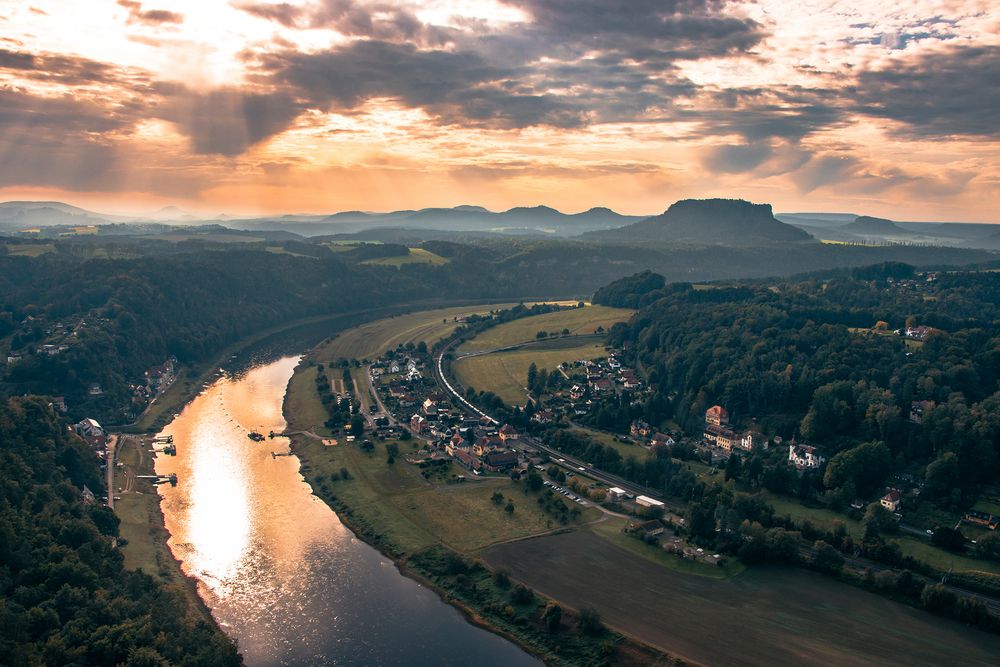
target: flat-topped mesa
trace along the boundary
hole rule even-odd
[[[808,233],[775,219],[770,204],[756,204],[742,200],[730,199],[709,199],[701,200],[689,199],[676,202],[662,214],[619,229],[593,233],[587,236],[628,240],[645,240],[672,243],[687,243],[721,245],[764,245],[780,242],[813,241]]]

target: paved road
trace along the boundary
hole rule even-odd
[[[107,506],[113,510],[114,508],[114,494],[115,492],[114,479],[117,451],[117,445],[118,435],[110,435],[108,439],[106,465]]]

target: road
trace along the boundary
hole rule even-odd
[[[114,511],[114,495],[115,491],[114,480],[114,474],[116,463],[118,435],[109,435],[108,439],[106,463],[106,477],[107,499],[107,506]]]

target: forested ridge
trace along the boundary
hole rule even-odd
[[[622,406],[607,418],[619,422],[642,415],[657,423],[672,418],[691,433],[699,433],[707,407],[717,403],[726,407],[737,425],[818,445],[831,458],[824,487],[836,490],[850,482],[850,493],[873,493],[891,472],[912,473],[925,480],[924,495],[958,507],[971,501],[980,487],[997,481],[1000,445],[1000,275],[990,272],[962,272],[918,275],[910,266],[893,264],[799,280],[742,282],[696,288],[689,284],[668,284],[648,274],[630,277],[597,292],[595,301],[612,305],[644,306],[629,323],[614,326],[609,337],[613,344],[626,347],[629,361],[644,369],[653,393],[641,407]],[[927,401],[921,425],[911,423],[909,416],[913,401]],[[921,326],[929,327],[921,341],[892,331]],[[864,461],[879,462],[872,480],[863,471]],[[877,443],[875,458],[868,449],[856,449],[864,443]]]
[[[0,664],[11,666],[32,665],[116,665],[153,666],[167,664],[211,667],[241,663],[233,643],[189,608],[182,592],[170,589],[145,574],[124,570],[120,551],[111,542],[118,534],[118,520],[107,507],[85,501],[84,486],[99,496],[105,490],[95,456],[40,399],[12,399],[0,404],[0,628]]]

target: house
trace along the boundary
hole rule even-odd
[[[727,451],[731,451],[734,445],[739,442],[739,438],[735,432],[725,426],[713,423],[707,423],[703,435],[705,441],[713,443],[718,446]]]
[[[570,391],[570,399],[576,401],[582,399],[585,395],[585,389],[579,385],[574,384]]]
[[[919,326],[915,327],[908,327],[905,331],[905,336],[917,340],[925,340],[929,335],[938,331],[932,327],[924,326]]]
[[[664,533],[664,525],[658,520],[652,520],[637,522],[629,522],[628,531],[646,538],[656,537]]]
[[[21,361],[22,357],[21,353],[17,352],[9,352],[7,358],[7,363],[11,364]]]
[[[492,435],[490,436],[481,436],[476,442],[473,447],[473,452],[478,456],[483,456],[489,452],[502,446],[503,442],[498,435]]]
[[[436,402],[431,399],[432,398],[428,398],[422,403],[421,410],[425,415],[430,416],[435,416],[438,414],[438,410]]]
[[[752,452],[756,450],[766,450],[768,447],[767,439],[759,433],[752,431],[748,431],[741,435],[735,445],[741,449],[748,452]]]
[[[674,440],[669,436],[661,432],[656,432],[651,439],[651,446],[655,448],[671,446],[674,444]]]
[[[663,508],[665,503],[644,495],[640,495],[635,498],[636,504],[643,507]]]
[[[493,451],[486,454],[483,459],[483,463],[488,470],[495,472],[504,472],[513,468],[518,464],[518,456],[516,452],[509,450]]]
[[[96,503],[96,498],[93,492],[89,489],[87,485],[85,484],[82,491],[82,499],[83,503],[88,505],[92,505]]]
[[[50,405],[52,407],[56,410],[63,413],[67,412],[67,407],[64,396],[57,396],[52,398]]]
[[[412,416],[410,423],[410,429],[416,434],[422,434],[428,427],[428,420],[422,415],[416,414]]]
[[[482,462],[468,451],[461,449],[455,449],[453,456],[458,463],[470,471],[480,470],[482,466]]]
[[[91,418],[85,418],[73,426],[73,430],[79,435],[86,437],[105,436],[105,432],[102,426],[95,420]]]
[[[706,425],[711,425],[723,427],[729,424],[729,416],[727,411],[722,407],[718,405],[714,405],[707,410],[705,414],[705,419]]]
[[[418,398],[414,395],[410,393],[406,393],[398,399],[400,407],[415,407],[418,403]]]
[[[1000,518],[985,512],[971,510],[962,517],[964,521],[971,524],[987,528],[991,530],[996,530],[1000,525]]]
[[[104,450],[107,444],[107,436],[105,431],[96,420],[90,418],[86,418],[73,425],[73,430],[87,442],[92,447],[97,450]]]
[[[820,454],[816,448],[808,445],[798,445],[794,441],[789,446],[789,455],[788,462],[799,469],[814,469],[818,468],[825,462],[825,458]]]
[[[618,487],[613,487],[608,490],[608,499],[614,502],[619,502],[623,500],[628,496],[625,490]]]
[[[641,387],[641,382],[632,370],[628,369],[622,370],[620,376],[622,380],[624,388],[629,389],[635,389]]]
[[[553,412],[548,410],[542,410],[535,412],[530,419],[536,423],[545,424],[553,423],[555,420],[555,416]]]
[[[651,428],[649,424],[641,420],[634,420],[630,426],[630,435],[635,438],[648,438],[651,432]]]
[[[95,383],[91,383],[88,389],[88,394],[91,396],[99,396],[104,394],[103,390],[100,385],[101,384]]]
[[[899,509],[901,501],[901,495],[898,490],[892,489],[887,492],[881,499],[880,502],[883,507],[892,512],[897,512]]]
[[[613,390],[613,385],[611,381],[603,377],[597,379],[590,383],[593,390],[599,393],[606,393]]]
[[[519,435],[515,428],[508,424],[504,424],[499,431],[499,437],[505,444],[509,441],[514,441],[519,439]]]
[[[463,445],[465,441],[463,437],[460,433],[454,433],[448,442],[454,447],[459,447]]]
[[[915,424],[922,424],[924,418],[926,413],[935,407],[935,402],[927,400],[925,401],[912,401],[909,416],[909,421]]]

